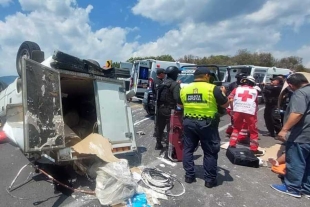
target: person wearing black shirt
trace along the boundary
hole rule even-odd
[[[153,100],[156,105],[157,98],[157,94],[158,86],[162,84],[164,79],[166,75],[165,73],[165,69],[161,68],[157,68],[156,74],[158,75],[154,78],[153,83],[151,86],[151,88],[153,96]],[[155,117],[154,124],[155,124],[154,128],[154,132],[153,137],[156,137],[157,135],[157,125],[158,127],[157,121],[157,117],[155,113]],[[156,114],[156,111],[155,112]]]
[[[167,131],[169,134],[170,128],[170,119],[171,111],[172,109],[176,109],[178,98],[179,100],[180,89],[180,85],[178,81],[177,83],[177,78],[180,71],[179,70],[176,66],[170,66],[165,70],[165,75],[166,73],[167,77],[159,87],[157,93],[158,91],[157,98],[157,109],[158,109],[156,113],[157,119],[157,126],[156,143],[155,150],[159,150],[163,149],[162,140],[163,140],[164,130],[167,125]]]
[[[268,133],[263,135],[266,136],[270,136],[275,138],[277,133],[278,134],[281,130],[282,126],[281,121],[281,117],[279,112],[277,108],[278,100],[278,98],[281,92],[283,85],[283,79],[279,77],[276,77],[271,79],[271,84],[265,86],[262,92],[264,95],[265,99],[265,103],[264,118],[266,126]]]

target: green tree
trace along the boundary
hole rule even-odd
[[[277,61],[277,67],[284,68],[292,69],[295,70],[297,69],[302,70],[303,68],[302,62],[302,58],[295,56],[288,56],[290,57],[285,57]]]
[[[190,63],[202,65],[210,64],[223,65],[253,65],[269,67],[276,66],[276,67],[285,68],[291,69],[297,71],[310,71],[310,69],[305,68],[302,62],[302,58],[295,56],[284,57],[278,60],[271,53],[267,52],[260,52],[262,53],[255,52],[253,53],[246,49],[242,49],[237,51],[237,52],[234,56],[222,55],[214,55],[201,57],[191,54],[185,55],[181,58],[177,59],[179,61],[185,63]],[[167,54],[159,56],[137,57],[133,57],[126,61],[128,62],[132,62],[136,60],[151,59],[166,61],[176,61],[171,55]]]
[[[131,57],[131,58],[127,60],[127,62],[131,62],[132,63],[136,60],[154,59],[156,60],[167,61],[175,61],[173,57],[171,55],[167,54],[166,55],[156,56],[140,57]]]
[[[120,68],[120,62],[112,62],[112,67],[115,68]]]
[[[254,61],[253,55],[246,49],[242,49],[238,51],[236,55],[232,58],[233,62],[233,64],[238,65],[253,65]]]

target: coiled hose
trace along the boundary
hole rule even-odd
[[[185,192],[185,188],[183,184],[175,177],[158,169],[154,168],[146,168],[142,171],[141,175],[143,183],[150,188],[155,191],[166,195],[175,197],[183,195]],[[170,190],[174,187],[174,186],[175,181],[176,182],[180,183],[183,189],[181,193],[177,194],[172,194]]]

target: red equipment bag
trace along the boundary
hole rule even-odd
[[[173,161],[182,161],[183,155],[183,141],[182,143],[183,128],[182,121],[183,113],[182,111],[172,110],[171,113],[170,122],[169,141],[168,154],[168,158]]]

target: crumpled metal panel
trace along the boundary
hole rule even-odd
[[[25,130],[25,139],[26,151],[41,151],[42,149],[61,148],[65,146],[64,137],[64,123],[62,113],[60,82],[59,72],[50,68],[44,66],[39,63],[28,59],[24,59],[23,70],[23,88],[24,86],[23,95],[24,116]]]

